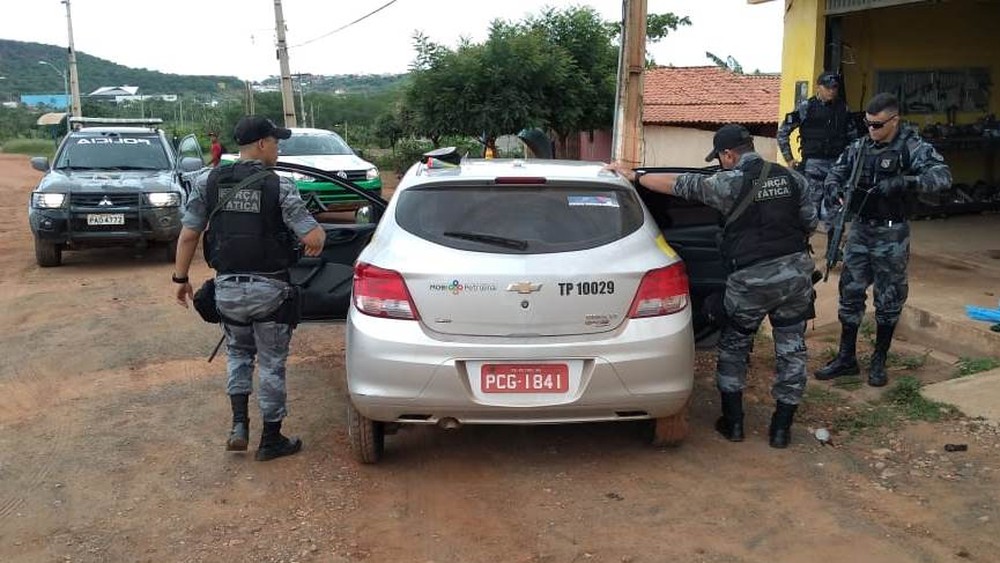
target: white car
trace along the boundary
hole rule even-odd
[[[354,269],[352,305],[347,315],[346,358],[350,442],[360,462],[375,463],[383,456],[385,435],[403,424],[437,425],[447,429],[466,424],[535,424],[651,420],[656,444],[678,444],[686,434],[686,411],[693,384],[694,336],[691,293],[684,263],[669,244],[633,186],[598,163],[506,160],[453,160],[444,153],[413,166],[401,181],[370,243],[361,253]]]

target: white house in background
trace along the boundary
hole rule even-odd
[[[706,67],[658,67],[644,72],[643,125],[644,157],[643,164],[649,166],[685,166],[702,167],[708,165],[703,159],[711,149],[714,132],[725,123],[737,123],[745,126],[755,138],[755,148],[765,159],[774,160],[777,152],[776,137],[779,116],[780,74],[739,74],[716,66]]]

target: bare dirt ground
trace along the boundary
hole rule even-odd
[[[297,456],[265,463],[222,451],[229,418],[221,360],[205,363],[219,332],[172,302],[171,268],[157,252],[143,257],[123,249],[66,253],[64,267],[43,270],[35,266],[25,207],[38,175],[23,156],[0,156],[0,561],[268,561],[545,562],[996,561],[1000,560],[1000,438],[994,428],[953,415],[941,422],[891,424],[874,416],[875,389],[811,383],[791,448],[782,452],[766,446],[766,429],[771,407],[767,392],[773,359],[766,337],[758,340],[751,379],[747,442],[725,443],[710,430],[718,408],[712,381],[713,354],[700,355],[690,440],[677,450],[646,447],[638,424],[543,427],[472,427],[450,432],[420,427],[390,437],[383,464],[363,467],[352,460],[346,440],[342,326],[306,325],[296,333],[289,370],[290,415],[285,428],[303,438],[306,448]],[[954,368],[930,359],[898,363],[893,378],[907,371],[924,380],[949,377]],[[831,331],[815,331],[810,340],[812,364],[819,364],[833,344]],[[833,446],[820,445],[806,429],[836,422]],[[967,443],[967,452],[944,452],[944,443]],[[196,280],[209,275],[202,263],[191,273]]]

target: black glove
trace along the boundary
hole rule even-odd
[[[902,194],[906,189],[909,183],[907,178],[904,176],[896,176],[882,180],[878,183],[875,190],[882,195],[887,197],[891,197]]]

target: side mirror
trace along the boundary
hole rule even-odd
[[[196,157],[183,157],[180,161],[179,166],[182,172],[195,172],[205,167],[205,166],[202,160]]]
[[[39,157],[32,157],[30,160],[31,166],[36,170],[43,172],[48,172],[50,168],[49,162],[47,157],[37,156]]]

